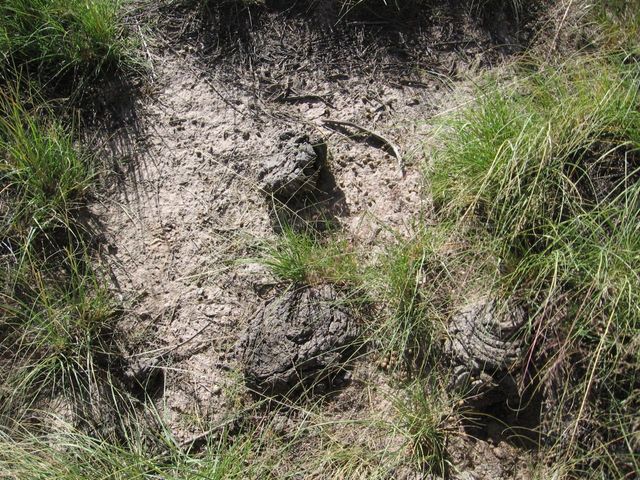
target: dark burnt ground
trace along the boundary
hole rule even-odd
[[[184,47],[195,50],[206,65],[227,67],[251,72],[266,68],[316,76],[351,73],[410,77],[423,70],[430,70],[455,78],[472,67],[486,69],[501,64],[506,57],[522,52],[534,41],[535,32],[540,31],[541,15],[545,8],[543,1],[530,2],[519,11],[515,11],[509,2],[491,1],[481,6],[471,1],[419,2],[419,6],[406,1],[403,9],[390,2],[368,2],[376,5],[341,9],[332,0],[302,1],[267,0],[265,5],[246,6],[243,2],[231,0],[224,2],[195,2],[186,0],[159,10],[162,16],[161,29]]]

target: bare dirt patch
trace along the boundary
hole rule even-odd
[[[277,153],[283,131],[323,138],[328,146],[327,172],[309,210],[339,226],[354,245],[377,249],[393,236],[407,233],[415,213],[429,211],[422,189],[422,145],[429,130],[424,121],[450,105],[456,82],[502,62],[521,47],[513,19],[503,18],[510,28],[492,29],[484,20],[452,7],[430,20],[422,18],[407,31],[362,20],[328,25],[298,12],[263,10],[239,39],[222,41],[209,32],[196,29],[181,37],[169,28],[148,41],[153,77],[148,94],[129,103],[125,114],[95,130],[104,151],[119,167],[91,206],[102,227],[101,258],[110,273],[112,287],[127,308],[119,327],[125,350],[133,360],[150,363],[163,372],[154,392],[154,401],[179,440],[186,440],[205,431],[205,424],[229,419],[244,392],[233,353],[237,340],[274,281],[265,268],[249,260],[257,242],[276,235],[273,208],[259,184],[259,173],[265,161]],[[386,382],[385,377],[365,367],[355,370],[353,385],[336,399],[338,411],[366,410],[366,404],[350,407],[366,382]],[[402,166],[385,144],[362,129],[376,133],[401,150]],[[511,478],[511,467],[492,473],[492,478]],[[327,123],[327,119],[348,122],[362,128]],[[111,92],[115,100],[122,92]]]

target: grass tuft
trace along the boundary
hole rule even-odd
[[[70,132],[51,116],[51,112],[44,108],[31,111],[27,109],[25,99],[14,92],[2,92],[0,97],[0,196],[3,201],[1,224],[6,237],[27,238],[34,235],[33,230],[40,232],[49,232],[68,223],[69,215],[75,208],[88,187],[92,175],[87,157],[75,147]]]
[[[385,307],[373,337],[386,353],[395,352],[408,361],[422,363],[428,360],[436,351],[448,310],[454,285],[453,264],[450,260],[452,250],[457,248],[450,238],[450,234],[444,226],[439,229],[420,228],[409,238],[398,238],[395,244],[389,245],[365,274],[365,283],[371,297]]]
[[[45,86],[55,86],[68,79],[77,81],[93,79],[105,71],[114,71],[130,63],[131,41],[127,38],[121,17],[122,2],[118,0],[6,0],[0,3],[0,60],[4,60],[4,66],[18,70],[25,68]]]
[[[558,66],[544,65],[506,90],[491,87],[476,104],[447,119],[432,177],[433,192],[442,220],[456,224],[471,245],[487,245],[498,262],[496,281],[491,287],[504,289],[532,304],[530,330],[531,356],[540,363],[542,382],[552,394],[548,399],[551,437],[564,433],[558,444],[565,453],[588,458],[588,466],[622,476],[637,468],[627,432],[636,406],[640,362],[628,358],[629,348],[640,333],[640,275],[639,213],[640,209],[640,157],[639,64],[614,57],[580,57]]]
[[[442,475],[447,471],[447,441],[450,435],[455,434],[454,409],[455,403],[444,390],[432,378],[427,381],[418,381],[408,385],[401,399],[396,399],[395,405],[401,434],[404,438],[411,455],[419,470]]]
[[[66,426],[66,431],[54,432],[48,436],[37,436],[25,430],[10,437],[0,431],[0,469],[7,478],[78,480],[102,478],[121,480],[152,478],[161,478],[169,480],[198,479],[250,479],[268,478],[269,464],[265,458],[262,462],[250,462],[256,458],[260,439],[247,435],[232,440],[225,432],[218,440],[209,441],[199,454],[189,454],[179,447],[173,438],[165,438],[163,451],[154,453],[98,439],[87,435],[70,426]]]
[[[0,332],[0,373],[0,412],[4,418],[22,415],[41,399],[56,392],[62,392],[78,399],[83,397],[95,382],[97,358],[108,354],[108,335],[114,315],[114,307],[107,289],[91,266],[90,253],[78,217],[80,206],[93,178],[89,157],[77,149],[69,130],[56,120],[46,105],[39,108],[32,107],[34,100],[14,90],[0,93],[0,191],[2,236],[0,240]]]
[[[88,265],[89,260],[77,252],[62,250],[42,260],[31,252],[23,252],[2,277],[2,289],[0,293],[0,328],[5,332],[0,343],[3,353],[3,378],[1,386],[1,414],[16,416],[18,411],[24,412],[43,396],[51,395],[56,391],[65,392],[82,399],[87,385],[93,381],[98,357],[108,355],[110,333],[115,310],[108,291]]]
[[[605,48],[612,50],[621,52],[625,55],[632,55],[636,57],[640,54],[640,6],[640,0],[602,0],[594,3],[593,8],[595,15],[595,23],[602,36],[601,41]]]
[[[354,285],[358,278],[357,272],[358,268],[356,254],[346,240],[335,237],[322,239],[318,233],[311,231],[299,232],[288,226],[284,226],[280,235],[275,241],[265,243],[262,247],[260,262],[271,269],[275,276],[283,280],[295,283],[304,283],[310,285],[325,283],[332,283],[342,285]]]

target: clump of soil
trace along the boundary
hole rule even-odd
[[[520,362],[523,350],[521,342],[521,331],[527,319],[522,308],[511,306],[509,311],[500,308],[494,299],[483,299],[469,304],[454,315],[448,327],[448,340],[444,348],[453,366],[452,386],[469,393],[475,406],[489,405],[500,401],[518,398],[517,382],[511,373],[514,366]]]
[[[271,158],[266,160],[259,178],[265,191],[280,198],[285,202],[296,196],[315,189],[321,169],[326,159],[325,148],[320,140],[311,141],[307,135],[297,136],[289,131],[279,136],[283,142]]]
[[[247,385],[250,389],[271,394],[288,394],[306,386],[325,387],[335,382],[337,376],[345,371],[345,363],[353,352],[357,334],[357,326],[342,297],[329,284],[319,287],[305,287],[293,289],[270,301],[260,308],[256,316],[249,322],[246,333],[239,346],[241,361]]]

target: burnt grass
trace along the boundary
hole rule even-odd
[[[318,75],[353,72],[378,74],[405,75],[421,68],[441,68],[451,54],[456,53],[468,58],[481,52],[483,57],[478,67],[487,68],[500,62],[505,56],[523,52],[539,31],[541,16],[545,9],[544,1],[531,2],[516,12],[511,3],[498,1],[484,3],[460,1],[436,2],[403,2],[400,7],[393,2],[364,2],[354,7],[341,7],[333,1],[270,1],[254,4],[241,1],[205,2],[183,0],[161,9],[160,28],[172,38],[190,45],[207,65],[223,64],[250,70],[265,67],[287,67],[301,74]],[[456,77],[456,65],[445,65],[450,70],[441,72]]]

